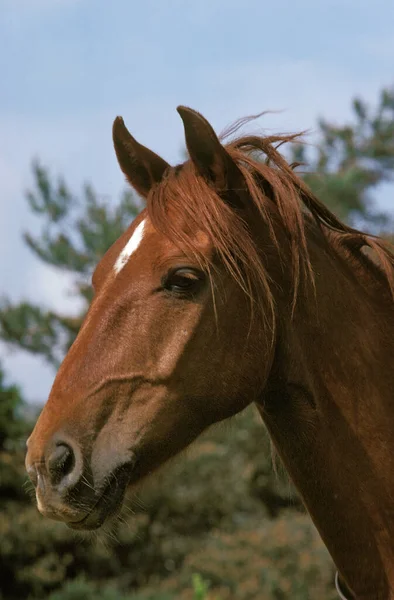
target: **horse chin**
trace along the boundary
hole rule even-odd
[[[122,506],[128,483],[128,476],[126,470],[118,470],[110,476],[108,482],[89,512],[80,520],[67,522],[67,526],[73,530],[86,531],[91,531],[99,529],[103,524],[118,513]]]

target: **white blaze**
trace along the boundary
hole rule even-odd
[[[134,231],[132,235],[118,257],[115,263],[114,268],[116,275],[123,268],[128,261],[130,257],[136,250],[140,244],[143,237],[144,228],[145,224],[145,220],[142,220],[141,222]]]

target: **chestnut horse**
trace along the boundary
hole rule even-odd
[[[106,253],[93,274],[95,296],[78,335],[57,373],[49,398],[28,441],[26,468],[35,486],[38,509],[46,516],[63,521],[72,529],[95,530],[120,507],[127,487],[136,483],[190,444],[203,430],[255,403],[278,451],[338,569],[340,587],[348,598],[383,600],[394,599],[394,268],[394,258],[383,241],[342,224],[314,195],[275,148],[278,143],[294,140],[295,136],[239,137],[223,145],[208,122],[196,111],[179,106],[190,160],[174,168],[131,136],[120,117],[114,121],[113,138],[118,162],[129,183],[147,202],[146,208]],[[367,246],[373,250],[373,261],[365,250]]]

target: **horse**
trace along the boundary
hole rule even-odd
[[[337,587],[342,597],[381,600],[394,599],[394,307],[394,255],[384,240],[344,224],[316,197],[278,149],[278,145],[298,139],[296,135],[237,135],[234,127],[229,140],[218,137],[209,122],[195,110],[179,106],[189,159],[174,167],[131,136],[120,116],[113,123],[113,142],[119,166],[130,184],[147,205],[99,262],[92,278],[94,297],[79,332],[58,371],[48,399],[27,442],[26,471],[35,486],[38,511],[47,517],[60,520],[75,530],[95,530],[120,509],[126,489],[135,485],[193,442],[207,427],[231,417],[254,402],[275,446],[338,570]]]

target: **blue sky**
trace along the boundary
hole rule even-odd
[[[275,131],[313,130],[320,115],[339,124],[350,118],[350,99],[357,95],[374,104],[381,88],[394,84],[394,4],[392,0],[267,1],[263,0],[112,0],[0,0],[0,37],[3,47],[0,56],[0,292],[16,300],[26,298],[59,309],[76,310],[75,300],[67,294],[70,282],[33,258],[20,239],[24,229],[38,231],[39,225],[27,211],[24,192],[31,184],[31,159],[36,156],[56,174],[62,173],[76,193],[84,181],[91,181],[99,193],[116,198],[124,184],[112,150],[111,127],[115,115],[122,115],[133,135],[172,162],[179,160],[183,142],[181,121],[175,109],[178,104],[186,104],[202,112],[219,131],[237,118],[269,109],[282,111],[264,118],[260,126]],[[10,379],[19,383],[29,400],[45,401],[54,375],[39,359],[1,347],[0,353]],[[389,207],[391,187],[380,197],[380,202]]]

